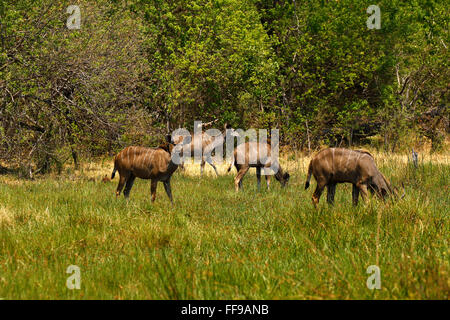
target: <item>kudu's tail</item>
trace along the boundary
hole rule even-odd
[[[117,170],[115,167],[112,173],[111,178],[112,179],[114,179],[115,175],[115,174]]]
[[[227,170],[227,172],[230,172],[232,168],[233,164],[234,166],[235,159],[233,155],[233,159],[232,157],[231,162]]]
[[[116,171],[117,171],[116,163],[116,159],[113,160],[115,160],[114,163],[114,167],[113,171],[111,175],[111,180],[114,179]]]
[[[230,172],[234,163],[234,159],[233,162],[231,162],[227,170],[227,172]]]
[[[309,164],[307,177],[305,185],[305,191],[310,185],[310,181],[312,173],[312,159]]]

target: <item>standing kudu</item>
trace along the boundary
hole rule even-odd
[[[242,182],[243,178],[251,166],[256,168],[257,182],[258,190],[260,190],[261,178],[261,169],[265,170],[267,188],[269,189],[270,183],[270,176],[268,170],[274,167],[275,172],[274,176],[280,183],[283,188],[286,185],[290,177],[289,173],[283,171],[277,159],[273,153],[272,155],[271,145],[265,142],[245,142],[236,147],[233,154],[233,160],[228,169],[227,172],[229,172],[234,164],[238,173],[234,180],[235,186],[235,190],[238,191],[242,186]]]
[[[171,142],[171,137],[168,135],[166,143],[162,144],[157,148],[150,148],[135,146],[127,147],[116,155],[114,162],[114,169],[112,173],[111,179],[115,178],[114,177],[117,170],[120,176],[119,183],[115,194],[117,198],[125,185],[124,194],[125,198],[128,198],[135,179],[137,177],[143,179],[151,179],[151,202],[155,201],[157,185],[158,181],[161,181],[170,200],[173,204],[170,181],[172,175],[179,165],[179,161],[173,161],[174,156],[179,156],[181,152],[183,144],[188,143],[190,139],[186,139],[182,142],[176,145]]]
[[[190,143],[185,146],[185,149],[190,150],[191,156],[197,155],[201,155],[201,159],[200,172],[202,176],[206,162],[213,168],[217,176],[219,176],[216,166],[213,161],[211,155],[214,150],[219,146],[224,144],[227,133],[228,134],[234,137],[238,137],[239,136],[234,129],[233,130],[229,124],[225,124],[224,129],[221,134],[215,135],[211,135],[203,131],[192,134],[192,139]],[[176,141],[181,141],[182,137],[181,136],[173,138]],[[184,167],[184,164],[179,165]]]
[[[317,182],[317,186],[312,196],[313,205],[317,206],[321,195],[325,187],[327,187],[327,200],[331,205],[334,201],[335,192],[337,183],[353,183],[352,197],[354,206],[358,204],[359,193],[364,201],[367,197],[368,190],[372,193],[376,193],[380,198],[384,198],[390,195],[396,194],[392,188],[389,182],[377,168],[373,157],[369,152],[361,150],[353,150],[341,148],[328,148],[321,151],[310,161],[305,188],[306,189],[310,186],[311,173]]]

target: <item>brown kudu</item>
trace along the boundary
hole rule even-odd
[[[114,169],[111,176],[112,180],[118,170],[120,177],[116,193],[117,198],[125,185],[124,194],[125,198],[128,198],[135,179],[137,177],[143,179],[151,179],[151,202],[155,201],[158,180],[161,181],[170,200],[173,203],[170,181],[172,175],[178,167],[178,162],[172,159],[175,153],[180,156],[182,144],[189,143],[189,139],[176,145],[172,142],[169,134],[166,142],[155,148],[149,148],[137,146],[131,146],[124,149],[115,156],[114,163]]]
[[[192,138],[191,142],[186,145],[185,148],[190,151],[191,156],[197,155],[201,155],[201,159],[200,172],[202,176],[206,162],[213,168],[217,176],[219,176],[216,166],[213,161],[211,155],[215,148],[219,146],[224,144],[227,133],[228,134],[235,137],[239,136],[231,126],[225,123],[223,131],[219,134],[214,136],[202,131],[198,132],[194,134],[191,134]],[[183,138],[183,136],[177,136],[173,139],[177,142],[181,141]],[[214,121],[201,126],[205,126],[214,122]],[[184,168],[183,162],[180,167]]]
[[[265,170],[267,188],[269,189],[270,183],[270,176],[267,171],[274,167],[276,170],[274,176],[280,183],[283,188],[286,185],[290,177],[289,173],[283,171],[277,159],[272,155],[271,144],[264,142],[245,142],[236,147],[233,154],[233,160],[228,169],[227,172],[229,172],[234,164],[238,173],[234,180],[235,190],[238,191],[242,186],[242,182],[243,178],[251,166],[256,168],[257,182],[258,190],[260,190],[261,178],[261,169]]]
[[[362,150],[354,150],[342,148],[328,148],[321,151],[313,157],[309,165],[307,179],[305,185],[305,190],[310,186],[311,173],[317,182],[317,186],[312,196],[313,205],[317,206],[321,195],[325,187],[327,187],[327,200],[331,205],[334,201],[335,191],[337,183],[352,183],[353,187],[352,194],[353,204],[357,206],[359,194],[365,201],[368,191],[375,193],[381,198],[396,194],[388,180],[384,176],[377,168],[373,157],[369,152]]]

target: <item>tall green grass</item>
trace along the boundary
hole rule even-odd
[[[271,189],[258,192],[253,170],[244,178],[244,191],[235,194],[232,175],[213,177],[190,177],[177,172],[171,180],[175,203],[172,207],[160,184],[155,204],[150,202],[150,182],[137,179],[129,201],[114,196],[117,180],[107,183],[94,182],[80,176],[43,177],[35,181],[18,181],[13,177],[0,177],[0,298],[9,299],[334,299],[449,299],[449,165],[423,162],[418,169],[384,160],[380,170],[397,185],[403,180],[407,193],[403,200],[382,202],[374,198],[355,207],[351,206],[351,185],[338,185],[335,206],[328,206],[325,193],[317,210],[311,204],[311,194],[314,187],[304,191],[305,171],[292,171],[289,186],[283,190],[273,178]],[[365,284],[369,275],[365,272],[369,265],[378,265],[381,270],[381,290],[369,290]],[[69,290],[66,286],[68,265],[78,265],[81,270],[81,290]]]

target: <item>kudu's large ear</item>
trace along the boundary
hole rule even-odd
[[[164,150],[168,152],[170,152],[169,150],[169,146],[171,144],[166,142],[161,144],[157,147]]]
[[[226,123],[224,125],[225,134],[229,134],[232,137],[240,137],[239,133],[235,130],[233,128],[230,124]]]

